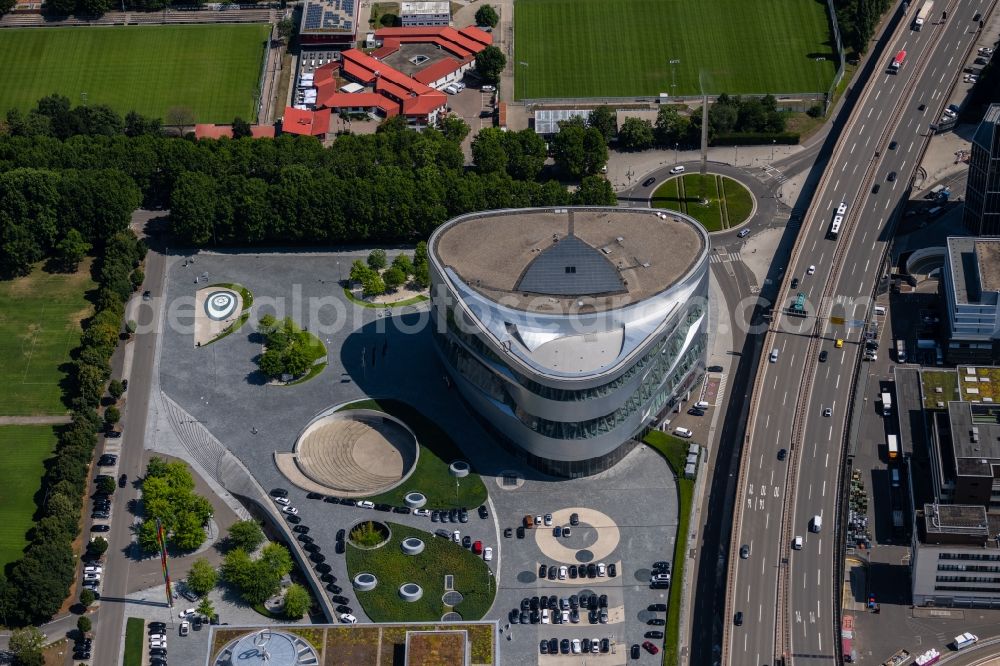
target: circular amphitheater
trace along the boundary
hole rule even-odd
[[[324,414],[316,418],[303,430],[296,443],[293,455],[297,469],[311,481],[327,490],[329,494],[356,497],[370,496],[390,490],[406,480],[413,471],[419,455],[419,446],[413,432],[402,422],[385,413],[373,410],[358,409]]]

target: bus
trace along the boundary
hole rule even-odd
[[[901,49],[896,55],[890,65],[889,69],[890,73],[898,73],[905,61],[906,55],[906,51]]]
[[[892,434],[887,436],[888,456],[890,460],[898,459],[899,455],[899,450],[898,439],[897,435]]]
[[[835,239],[838,237],[843,221],[843,215],[836,215],[833,220],[829,229],[828,234],[829,239]]]

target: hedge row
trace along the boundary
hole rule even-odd
[[[720,134],[715,136],[712,141],[712,146],[730,146],[737,145],[741,146],[758,145],[771,145],[772,143],[780,145],[798,145],[800,138],[800,134],[791,132],[783,132],[781,133],[734,133]]]

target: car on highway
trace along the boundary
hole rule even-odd
[[[735,626],[742,626],[743,622],[743,611],[739,611],[735,613],[733,622]]]
[[[670,169],[669,173],[673,175],[684,173],[686,169],[684,166],[679,165]]]
[[[872,194],[877,194],[880,190],[880,184],[877,183],[873,185],[872,190],[871,189]]]
[[[846,214],[847,210],[847,206],[846,202],[841,202],[838,206],[836,212],[837,215],[842,215]]]
[[[890,171],[887,177],[887,181],[889,182],[893,182],[896,180],[897,176],[897,172],[893,171]]]
[[[750,234],[750,228],[744,228],[737,234],[739,238],[743,238]]]
[[[650,177],[643,181],[642,186],[644,187],[648,187],[654,183],[655,182],[655,178],[654,177]]]
[[[826,417],[831,417],[832,415],[832,408],[828,407],[823,409],[823,416]]]
[[[784,448],[779,449],[779,450],[777,454],[777,458],[779,461],[783,461],[786,459],[787,455],[787,450]]]
[[[820,352],[818,359],[821,362],[826,362],[828,357],[828,350],[824,350]]]
[[[797,278],[793,278],[790,285],[792,289],[796,289],[799,285],[799,279]]]
[[[889,150],[894,150],[898,147],[898,142],[896,141],[891,141],[888,146]]]
[[[801,550],[803,546],[803,538],[800,536],[795,536],[792,543],[792,548],[796,550]]]
[[[815,274],[816,270],[816,269],[815,265],[810,265],[807,270],[807,275],[811,275]]]
[[[769,359],[769,363],[776,363],[778,359],[779,353],[779,349],[775,348],[770,352]]]
[[[918,107],[918,111],[920,111],[922,112],[926,110],[926,104],[920,104]]]
[[[749,545],[745,544],[741,546],[739,553],[741,559],[748,559],[750,552]]]
[[[840,338],[836,338],[835,343],[835,347],[839,349],[844,347],[844,339]]]

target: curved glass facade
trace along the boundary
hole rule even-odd
[[[463,300],[449,277],[431,254],[432,304],[439,326],[435,336],[436,349],[472,410],[511,452],[546,473],[570,477],[590,475],[606,470],[622,459],[653,420],[670,409],[703,377],[707,335],[708,258],[706,250],[684,277],[648,301],[616,311],[617,321],[631,333],[633,341],[599,369],[570,376],[546,372],[525,364],[507,347],[518,340],[498,340],[496,331],[487,329]],[[488,304],[482,315],[492,314],[493,306]],[[655,318],[662,309],[662,319]]]

